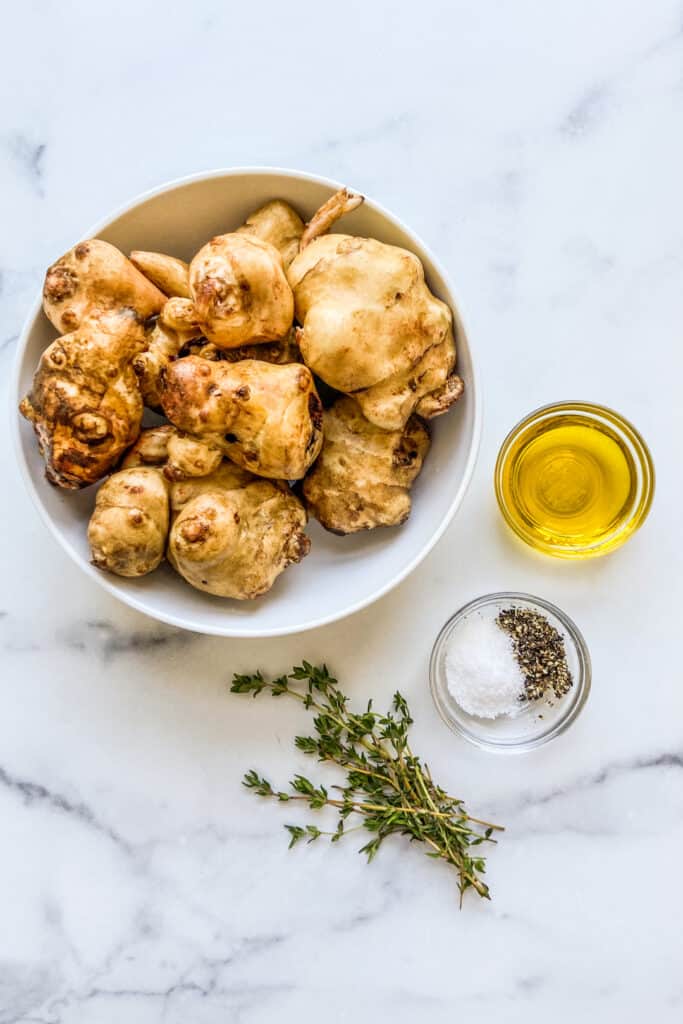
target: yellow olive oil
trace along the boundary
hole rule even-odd
[[[587,557],[616,547],[637,528],[649,508],[652,492],[642,495],[643,477],[641,454],[632,442],[631,427],[605,409],[597,416],[593,407],[576,403],[572,406],[548,407],[521,424],[504,443],[496,473],[496,484],[501,508],[509,524],[527,543],[541,550],[566,557]],[[654,478],[646,447],[645,452],[650,486]],[[644,446],[634,431],[632,436]]]

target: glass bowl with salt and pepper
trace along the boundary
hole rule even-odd
[[[558,608],[546,601],[526,594],[504,592],[483,596],[464,606],[444,625],[434,645],[430,665],[430,686],[436,706],[445,723],[455,732],[479,747],[496,752],[521,752],[540,746],[564,732],[581,711],[590,691],[591,669],[588,649],[576,625]]]

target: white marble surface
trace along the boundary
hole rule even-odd
[[[161,181],[203,168],[256,163],[301,167],[342,179],[389,205],[431,243],[457,282],[485,381],[485,437],[475,482],[455,523],[424,565],[393,594],[346,622],[295,638],[244,643],[181,634],[122,608],[78,572],[50,539],[24,493],[3,431],[0,759],[0,1023],[126,1024],[298,1021],[533,1021],[682,1019],[681,942],[683,831],[683,679],[680,664],[681,371],[683,12],[674,0],[478,3],[231,4],[125,1],[110,7],[74,0],[61,4],[18,3],[5,13],[1,129],[0,377],[5,391],[16,337],[47,263],[108,210]],[[302,657],[328,660],[352,693],[384,702],[398,684],[415,709],[415,741],[445,784],[509,829],[488,860],[493,903],[470,900],[459,914],[449,872],[396,841],[368,868],[351,843],[287,852],[279,812],[240,789],[241,772],[254,765],[284,780],[295,765],[289,738],[304,725],[297,709],[234,697],[225,688],[232,670],[283,669]],[[442,621],[466,599],[501,587],[534,591],[564,606],[584,630],[594,661],[594,691],[584,714],[569,734],[537,754],[502,759],[470,749],[446,732],[430,702],[425,669],[432,640]],[[601,400],[632,417],[652,445],[659,473],[657,501],[646,527],[619,553],[588,565],[535,558],[505,534],[494,507],[490,475],[497,446],[512,422],[538,404],[567,396]]]

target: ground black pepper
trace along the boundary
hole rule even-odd
[[[552,692],[557,699],[564,696],[574,684],[568,667],[563,636],[541,613],[524,608],[512,607],[499,612],[496,622],[511,638],[514,653],[525,679],[524,701],[534,701]]]

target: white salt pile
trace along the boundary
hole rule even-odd
[[[520,698],[525,689],[525,680],[514,653],[510,638],[499,626],[492,615],[473,612],[460,623],[448,639],[445,662],[447,687],[452,697],[463,710],[473,716],[492,719],[504,715],[512,715],[521,709]]]

